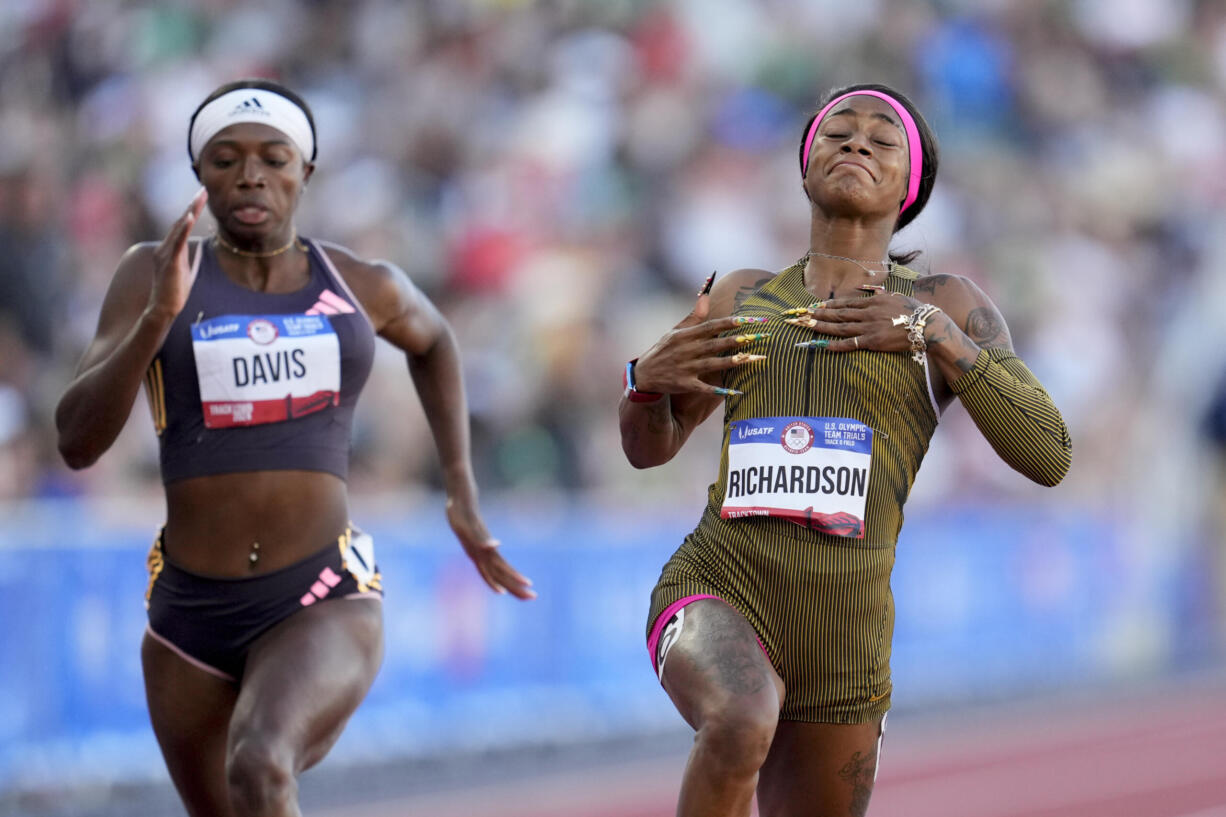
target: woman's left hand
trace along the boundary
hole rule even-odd
[[[500,542],[490,535],[475,505],[448,498],[446,506],[447,518],[452,529],[483,579],[495,593],[508,593],[522,600],[536,599],[537,595],[531,588],[532,582],[512,567],[502,556],[499,550]]]
[[[880,292],[869,297],[840,298],[819,302],[807,312],[786,322],[808,328],[819,334],[833,336],[833,340],[820,339],[813,342],[814,347],[836,352],[867,350],[886,352],[905,352],[911,349],[906,324],[921,302],[913,298],[896,293]]]

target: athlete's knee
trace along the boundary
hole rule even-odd
[[[260,735],[252,734],[235,739],[228,754],[226,768],[231,800],[235,813],[241,817],[261,817],[290,813],[289,806],[297,795],[297,784],[294,774],[292,759],[287,751]]]
[[[707,713],[697,733],[696,739],[700,751],[727,776],[748,776],[756,773],[766,760],[778,722],[778,706],[764,696],[731,698],[723,705]]]

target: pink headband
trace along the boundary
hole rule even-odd
[[[914,119],[902,104],[887,94],[873,90],[857,90],[839,96],[826,105],[815,118],[806,136],[801,164],[802,176],[807,173],[808,159],[812,143],[821,122],[834,105],[849,97],[857,95],[866,95],[879,98],[890,104],[902,121],[907,138],[910,170],[907,194],[899,212],[903,212],[917,200],[922,172],[922,153],[920,135]]]

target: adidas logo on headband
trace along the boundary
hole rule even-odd
[[[243,101],[236,105],[229,115],[234,116],[241,113],[248,114],[256,114],[266,116],[271,115],[260,102],[258,98],[253,96]]]
[[[315,153],[314,130],[304,110],[291,100],[274,92],[261,89],[241,88],[221,95],[203,106],[195,115],[189,127],[189,154],[194,162],[209,139],[226,127],[244,122],[254,122],[270,126],[284,133],[300,150],[305,160],[312,161]]]

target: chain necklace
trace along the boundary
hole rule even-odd
[[[287,244],[275,250],[259,252],[242,250],[229,243],[218,233],[214,233],[213,237],[218,245],[236,255],[251,258],[269,258],[277,256],[296,246],[301,250],[306,251],[306,247],[300,242],[295,232]]]
[[[816,256],[836,260],[845,261],[854,264],[871,276],[876,276],[877,272],[864,265],[868,264],[878,264],[884,267],[884,272],[888,272],[893,271],[896,265],[893,261],[887,259],[878,261],[872,260],[859,260],[844,256],[827,253],[813,250],[809,250],[805,255],[801,261],[802,264],[807,262],[809,258]]]

